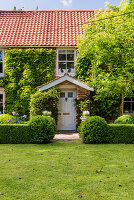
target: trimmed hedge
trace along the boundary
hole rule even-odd
[[[51,138],[52,140],[56,132],[56,127],[54,119],[50,117],[37,115],[38,116],[33,117],[29,122],[28,124],[30,128],[30,132],[32,140],[30,141],[33,143],[37,143],[41,144],[50,142]]]
[[[130,144],[134,144],[134,124],[129,125],[127,124],[110,124],[108,125],[108,129],[107,140],[106,138],[107,143],[121,143]]]
[[[115,122],[113,123],[118,124],[134,124],[134,117],[133,117],[129,115],[123,115],[119,117],[115,120]]]
[[[0,143],[3,144],[22,144],[29,143],[31,142],[31,138],[29,134],[30,132],[29,126],[28,125],[20,124],[1,124],[0,127]]]
[[[79,128],[81,137],[83,142],[89,144],[94,144],[105,143],[106,136],[108,129],[107,130],[107,126],[108,128],[107,123],[104,118],[102,118],[98,116],[94,116],[90,117],[87,117],[85,121],[82,122]]]
[[[18,144],[35,143],[48,143],[54,137],[56,128],[55,122],[51,117],[37,116],[33,118],[32,119],[28,124],[0,124],[0,144]]]
[[[78,129],[78,133],[79,132],[83,142],[88,144],[95,143],[115,143],[134,144],[134,124],[107,124],[107,123],[103,118],[96,116],[92,116],[94,117],[87,117],[87,119],[81,123]]]

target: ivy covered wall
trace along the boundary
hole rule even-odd
[[[6,98],[5,109],[6,113],[10,113],[13,111],[19,112],[21,114],[25,114],[29,115],[29,107],[30,95],[36,92],[38,86],[43,84],[54,78],[55,74],[54,72],[55,70],[55,66],[56,54],[55,50],[50,49],[46,49],[40,48],[42,49],[14,49],[6,50],[5,55],[5,75],[4,79],[3,84],[5,90]]]

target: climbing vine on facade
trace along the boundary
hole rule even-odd
[[[5,89],[6,97],[6,104],[5,102],[6,107],[5,109],[7,113],[11,113],[13,111],[19,112],[21,114],[29,114],[29,107],[30,95],[36,92],[38,86],[43,84],[54,78],[54,75],[56,54],[55,50],[39,48],[40,49],[14,49],[6,50],[5,55],[5,77],[6,83],[4,89]]]

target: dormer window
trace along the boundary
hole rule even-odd
[[[4,76],[4,53],[1,49],[0,52],[0,76]]]
[[[76,50],[57,50],[57,71],[56,75],[62,75],[66,73],[71,74],[69,75],[75,76],[75,66],[76,54]]]

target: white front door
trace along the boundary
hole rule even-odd
[[[76,130],[76,112],[74,104],[74,100],[76,99],[76,90],[62,90],[60,94],[59,109],[58,122],[57,129],[60,130]]]

